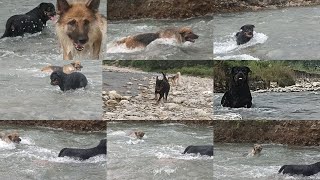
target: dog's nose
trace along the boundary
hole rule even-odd
[[[88,40],[88,38],[84,37],[80,37],[79,36],[78,41],[80,44],[85,44]]]

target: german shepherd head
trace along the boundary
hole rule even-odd
[[[90,40],[91,27],[95,25],[97,17],[96,14],[98,10],[100,4],[100,0],[89,0],[85,3],[76,3],[70,4],[65,0],[57,0],[57,13],[60,17],[57,23],[63,25],[64,31],[72,42],[74,47],[78,51],[83,51],[86,45]]]

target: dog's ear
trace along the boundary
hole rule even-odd
[[[240,30],[244,30],[245,25],[244,27],[243,25],[240,29]]]
[[[12,135],[11,134],[7,136],[11,141],[13,140]]]
[[[249,67],[245,67],[247,72],[250,73],[251,71]]]
[[[87,8],[91,9],[92,11],[97,12],[99,8],[100,4],[100,0],[89,0],[86,4]]]
[[[70,63],[72,66],[76,66],[74,65],[77,63],[74,62]]]
[[[67,1],[68,0],[57,0],[57,6],[56,4],[57,8],[57,13],[58,15],[62,15],[64,13],[69,9],[71,8],[71,7]]]

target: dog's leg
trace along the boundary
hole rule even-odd
[[[247,103],[247,108],[251,108],[252,104],[252,102],[251,101]]]
[[[164,93],[160,93],[160,96],[158,100],[157,99],[157,104],[159,104],[159,103],[164,96]]]
[[[96,60],[98,60],[100,55],[101,46],[102,42],[98,40],[99,41],[96,41],[93,45],[93,58]]]
[[[68,54],[65,49],[64,51],[63,49],[63,59],[66,60],[72,60],[73,58],[70,51]]]

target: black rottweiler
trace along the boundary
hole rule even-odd
[[[252,98],[249,87],[248,82],[248,75],[251,70],[247,67],[233,67],[231,70],[231,76],[230,80],[229,89],[224,95],[222,98],[221,103],[223,107],[227,107],[236,108],[245,107],[250,108],[252,105]]]
[[[246,43],[252,39],[253,37],[253,29],[256,27],[253,25],[247,24],[249,25],[245,25],[240,28],[241,30],[241,31],[236,33],[236,37],[237,45],[245,44]]]
[[[86,149],[68,148],[63,148],[60,152],[58,156],[59,157],[63,157],[65,156],[70,157],[81,160],[85,160],[98,155],[103,154],[107,154],[107,140],[105,139],[101,139],[99,145],[93,148]]]
[[[320,162],[315,163],[310,165],[286,165],[282,166],[278,172],[279,173],[281,173],[283,170],[283,174],[296,175],[310,176],[318,173],[319,171],[320,173]]]
[[[86,87],[87,83],[87,79],[83,74],[78,72],[74,72],[70,74],[66,74],[62,71],[56,71],[52,73],[50,77],[51,81],[51,85],[58,85],[62,91],[66,91],[71,89],[75,89],[79,88]]]
[[[188,146],[183,153],[183,154],[188,153],[192,153],[196,154],[199,153],[201,155],[213,156],[213,145],[206,145],[196,146],[190,145],[192,146]]]
[[[156,78],[155,95],[157,98],[157,94],[160,94],[160,96],[157,102],[159,103],[162,98],[164,98],[167,102],[167,97],[169,93],[170,89],[170,85],[167,78],[166,79],[166,75],[162,72],[163,76],[163,79],[161,80],[158,79],[158,75]]]
[[[48,20],[53,18],[56,14],[54,5],[51,3],[41,3],[39,6],[30,11],[25,14],[16,15],[12,16],[7,20],[5,32],[1,38],[8,37],[22,36],[26,33],[31,33],[31,34],[35,33],[40,32],[44,29]]]

